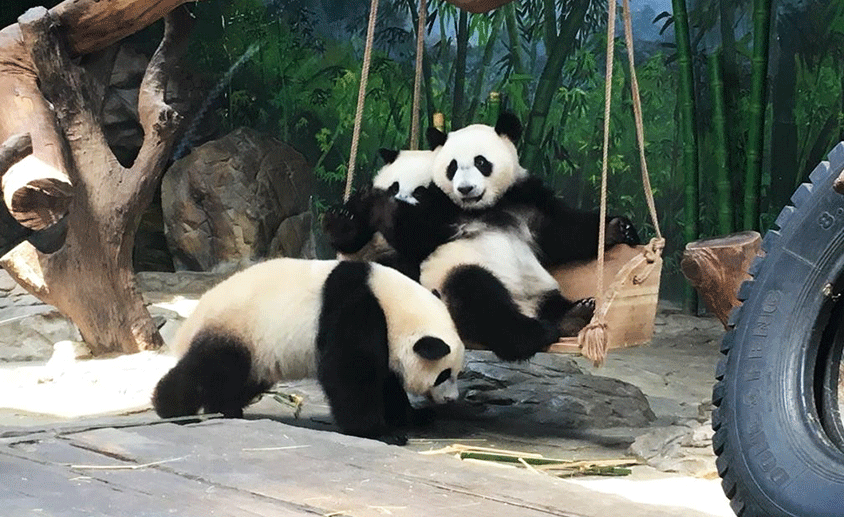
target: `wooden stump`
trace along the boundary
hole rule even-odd
[[[733,308],[741,304],[736,295],[742,282],[751,278],[747,271],[754,258],[761,253],[761,235],[754,231],[746,231],[725,236],[694,241],[687,244],[680,266],[684,275],[701,296],[708,310],[717,316],[726,329],[729,315]]]

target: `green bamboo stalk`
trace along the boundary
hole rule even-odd
[[[523,163],[530,171],[539,172],[538,167],[541,160],[541,146],[548,114],[555,93],[558,87],[562,68],[566,58],[570,55],[574,48],[577,33],[583,24],[590,0],[576,0],[568,15],[561,24],[560,30],[555,42],[549,53],[547,61],[538,81],[533,103],[526,126],[523,150],[521,154]],[[555,0],[545,0],[551,2]]]
[[[464,124],[465,118],[465,93],[466,67],[469,35],[468,18],[468,12],[461,9],[458,17],[456,38],[457,42],[455,65],[454,93],[453,100],[452,113],[453,127],[461,128]]]
[[[487,75],[486,73],[492,60],[494,47],[498,41],[502,23],[504,11],[499,8],[493,16],[490,34],[485,46],[482,58],[475,73],[475,81],[472,88],[472,100],[467,115],[467,120],[473,120],[479,104],[483,87],[486,81]]]
[[[684,183],[684,239],[687,243],[696,240],[699,236],[699,167],[697,150],[698,148],[696,126],[695,99],[692,54],[690,41],[688,19],[685,0],[672,0],[673,7],[679,78],[679,86],[678,97],[683,155]],[[694,315],[697,311],[697,296],[689,284],[685,284],[684,307]]]
[[[763,143],[764,134],[769,42],[772,0],[754,0],[753,21],[753,36],[754,44],[751,65],[751,82],[747,152],[747,163],[745,176],[743,227],[747,230],[758,229],[759,225]]]
[[[718,230],[719,234],[730,234],[734,231],[730,181],[728,163],[728,152],[727,129],[725,113],[724,87],[722,78],[721,55],[721,49],[717,49],[708,56],[710,86],[712,97],[712,123],[714,142],[714,155],[716,168],[715,173],[715,182]]]
[[[543,22],[544,36],[543,41],[546,47],[546,51],[547,53],[554,43],[557,37],[557,31],[556,2],[553,1],[549,2],[545,1],[543,5]]]
[[[518,32],[516,13],[516,2],[512,2],[501,8],[505,10],[506,28],[510,45],[513,73],[522,75],[525,71],[521,54],[521,45]]]

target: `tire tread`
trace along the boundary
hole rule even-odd
[[[729,317],[728,330],[722,339],[720,350],[724,356],[720,359],[716,368],[712,397],[713,408],[712,417],[712,427],[714,434],[712,439],[713,449],[717,457],[716,464],[718,472],[722,479],[722,487],[734,512],[740,517],[764,517],[768,514],[753,497],[753,492],[743,485],[738,473],[729,467],[735,462],[743,461],[730,447],[730,434],[735,423],[730,420],[730,416],[727,377],[731,356],[736,344],[736,328],[743,315],[742,304],[732,310]],[[775,224],[778,229],[769,230],[763,238],[762,250],[769,255],[781,246],[783,234],[793,231],[793,226],[801,224],[800,210],[804,208],[808,210],[812,208],[811,200],[815,185],[828,181],[831,174],[840,174],[844,168],[844,142],[840,142],[828,155],[829,161],[820,163],[810,174],[810,183],[805,183],[799,186],[791,198],[792,206],[786,206],[777,217]],[[757,284],[756,278],[765,273],[765,257],[761,256],[754,259],[749,269],[752,279],[744,282],[741,286],[737,296],[740,301],[745,302],[753,295]]]

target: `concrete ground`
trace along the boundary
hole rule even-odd
[[[174,362],[169,356],[153,353],[85,360],[56,357],[49,363],[34,361],[0,364],[0,472],[4,473],[0,497],[3,516],[54,515],[443,515],[506,515],[728,517],[732,514],[715,473],[708,426],[709,402],[722,327],[715,319],[687,317],[663,306],[658,317],[654,341],[649,345],[612,351],[605,366],[597,370],[581,359],[573,359],[586,373],[619,379],[640,388],[657,419],[645,426],[565,428],[531,413],[513,420],[466,405],[442,409],[435,427],[413,432],[409,445],[402,448],[336,434],[318,387],[311,380],[278,386],[278,394],[302,397],[300,411],[270,395],[248,409],[245,420],[213,420],[184,426],[161,422],[148,407],[152,386]],[[625,477],[590,476],[562,478],[524,465],[461,459],[440,451],[455,444],[502,449],[564,460],[626,460],[641,462]],[[543,353],[534,366],[547,368],[569,360]],[[474,359],[486,361],[482,352]]]

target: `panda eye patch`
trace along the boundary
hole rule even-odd
[[[477,155],[474,160],[475,167],[485,176],[490,176],[492,172],[492,165],[483,155]]]
[[[391,185],[387,191],[389,195],[393,196],[398,193],[399,189],[399,183],[400,182],[396,181],[391,184]]]
[[[457,170],[457,164],[456,160],[453,159],[449,164],[446,171],[447,178],[449,181],[453,180]]]
[[[438,386],[448,380],[451,376],[451,369],[449,368],[447,369],[442,371],[437,378],[434,384],[434,386]]]

